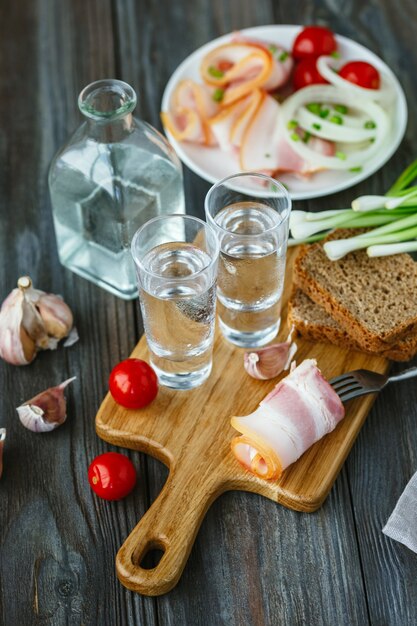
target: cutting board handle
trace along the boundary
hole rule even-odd
[[[216,471],[195,482],[195,473],[192,483],[199,483],[191,486],[189,468],[181,468],[172,468],[167,481],[158,497],[125,541],[116,556],[116,568],[119,579],[127,588],[145,595],[161,595],[171,590],[178,582],[186,563],[197,533],[205,514],[213,501],[224,491],[220,474]],[[147,569],[141,565],[146,554],[153,550],[161,550],[163,554],[156,566],[151,569]]]

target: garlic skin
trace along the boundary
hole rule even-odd
[[[1,427],[0,432],[0,477],[1,479],[3,468],[3,450],[4,444],[6,437],[6,429]]]
[[[273,344],[252,352],[248,352],[244,354],[244,366],[247,373],[255,379],[266,380],[274,378],[290,367],[291,362],[298,349],[296,343],[291,340],[293,331],[292,329],[286,341],[282,343]]]
[[[75,380],[77,377],[72,377],[59,385],[45,390],[23,404],[16,409],[23,426],[34,432],[48,432],[56,428],[65,422],[66,418],[66,400],[64,394],[64,390],[68,384]]]
[[[0,312],[0,357],[13,365],[27,365],[35,358],[39,349],[56,349],[59,340],[67,336],[73,327],[73,316],[70,309],[59,295],[49,294],[33,288],[31,279],[25,276],[18,279],[18,287],[12,291],[3,303]]]

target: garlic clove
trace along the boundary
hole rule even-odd
[[[31,279],[27,275],[18,279],[18,288],[13,290],[5,300],[0,311],[0,357],[9,362],[16,365],[26,365],[34,359],[38,350],[43,349],[55,349],[59,341],[70,334],[73,324],[73,316],[71,310],[60,296],[53,294],[49,294],[33,288]]]
[[[59,340],[62,339],[68,335],[73,326],[73,316],[71,310],[61,297],[51,294],[43,294],[39,299],[36,305],[45,326],[48,335],[52,336]]]
[[[0,357],[12,364],[17,365],[28,364],[33,360],[36,350],[34,341],[29,336],[22,326],[24,293],[21,290],[16,288],[9,295],[3,303],[0,312]]]
[[[6,429],[1,427],[0,432],[0,477],[1,479],[3,468],[3,450],[4,444],[6,437]]]
[[[293,331],[292,329],[286,341],[282,343],[273,344],[252,352],[248,352],[244,354],[244,367],[248,374],[254,378],[262,380],[267,380],[276,377],[285,370],[288,369],[297,350],[297,345],[291,340]]]
[[[18,413],[20,420],[25,427],[34,432],[48,432],[56,428],[65,422],[66,418],[66,402],[64,394],[64,389],[77,377],[72,377],[59,385],[45,390],[23,404],[16,409]]]

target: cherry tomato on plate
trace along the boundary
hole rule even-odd
[[[328,55],[337,50],[337,43],[332,31],[325,27],[319,26],[307,26],[299,33],[294,41],[292,53],[295,59],[299,60],[307,58],[316,58],[322,55]]]
[[[91,463],[88,469],[88,477],[89,483],[93,491],[100,497],[107,500],[118,500],[123,498],[131,492],[136,483],[136,471],[131,461],[124,455],[119,453],[109,452],[97,456]]]
[[[297,90],[310,85],[319,84],[327,84],[327,80],[321,76],[316,66],[317,60],[314,58],[305,58],[296,65],[293,77],[294,88]]]
[[[339,76],[352,83],[364,88],[371,89],[379,89],[380,85],[380,75],[377,69],[369,63],[362,61],[353,61],[345,64],[339,71]]]
[[[158,391],[158,383],[156,374],[150,365],[143,360],[132,358],[128,358],[116,365],[110,373],[109,382],[109,389],[115,401],[126,408],[137,409],[144,407],[154,400]]]

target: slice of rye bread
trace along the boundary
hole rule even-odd
[[[386,343],[395,343],[417,329],[417,265],[408,254],[369,258],[365,250],[354,251],[337,261],[329,261],[321,243],[302,246],[295,260],[293,276],[294,284],[300,288],[317,304],[321,305],[359,345],[362,349],[376,352],[387,349]],[[339,230],[326,239],[345,238],[359,233],[351,230]]]
[[[320,306],[314,303],[308,296],[298,289],[294,289],[288,303],[288,327],[294,327],[296,332],[309,341],[334,344],[338,346],[366,352],[370,354],[378,354],[393,361],[408,361],[417,354],[417,331],[394,344],[387,344],[386,349],[378,352],[372,352],[368,350],[363,350],[359,344]]]

